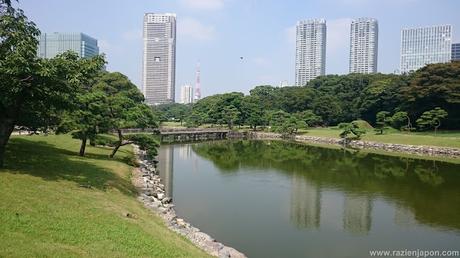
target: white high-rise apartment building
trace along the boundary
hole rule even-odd
[[[360,19],[353,20],[351,24],[350,39],[350,48],[349,71],[351,73],[377,73],[378,53],[378,20],[371,18],[358,18]]]
[[[188,104],[193,103],[193,95],[194,97],[193,87],[190,85],[186,85],[188,84],[181,86],[181,94],[180,103],[184,104]]]
[[[402,73],[418,70],[420,68],[428,64],[437,63],[445,63],[451,61],[452,49],[452,29],[451,25],[439,25],[441,26],[419,27],[421,28],[403,29],[401,32],[401,50],[400,69]]]
[[[144,45],[143,50],[143,93],[147,104],[151,105],[155,105],[174,102],[175,96],[175,72],[176,50],[176,15],[169,13],[161,14],[147,13],[144,16],[143,31],[143,41]]]
[[[313,20],[298,21],[296,28],[296,45],[295,84],[298,86],[303,86],[307,84],[307,82],[321,75],[325,74],[326,43],[326,21],[323,19],[311,19]]]

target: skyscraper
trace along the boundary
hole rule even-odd
[[[184,104],[188,104],[193,103],[193,87],[190,85],[183,85],[181,88],[181,94],[180,103]]]
[[[311,19],[313,20],[298,21],[296,28],[296,62],[295,67],[296,75],[295,84],[298,86],[304,86],[309,81],[321,75],[325,74],[326,41],[326,21],[323,19]]]
[[[452,61],[460,61],[460,43],[455,43],[453,44],[452,45],[452,52],[451,57]]]
[[[452,29],[451,25],[441,25],[439,26],[435,26],[407,29],[403,29],[401,33],[401,50],[400,69],[402,73],[418,70],[420,68],[428,64],[451,62],[452,36]]]
[[[38,56],[42,58],[52,58],[69,50],[76,52],[80,57],[84,58],[88,58],[99,54],[99,49],[97,40],[85,34],[81,33],[63,33],[56,32],[52,33],[43,33],[40,35],[38,51]]]
[[[360,19],[353,20],[351,24],[350,39],[350,48],[349,71],[351,73],[377,73],[378,53],[378,20],[371,18],[358,18]]]
[[[175,94],[175,76],[176,42],[176,15],[169,13],[161,14],[147,13],[144,15],[143,34],[144,49],[143,54],[143,91],[147,104],[151,105],[155,105],[174,102]]]
[[[195,94],[194,98],[195,102],[201,99],[201,87],[200,70],[200,63],[197,64],[196,77],[195,90]]]

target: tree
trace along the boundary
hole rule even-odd
[[[415,117],[420,116],[423,110],[431,110],[438,107],[448,112],[449,118],[445,124],[448,128],[460,128],[460,78],[460,61],[455,62],[434,64],[430,64],[420,69],[414,73],[413,78],[409,85],[401,88],[401,95],[403,98],[402,107]]]
[[[386,130],[391,126],[389,126],[391,122],[391,117],[389,117],[390,113],[390,112],[385,111],[381,111],[376,114],[376,122],[375,129],[379,134],[383,134],[385,129]]]
[[[169,121],[171,120],[178,121],[182,124],[185,119],[190,112],[192,108],[191,105],[182,104],[178,103],[170,103],[151,107],[153,112],[155,113],[153,114],[161,120],[159,121]]]
[[[421,115],[419,119],[415,120],[417,124],[421,130],[427,130],[431,128],[434,128],[435,135],[437,133],[437,129],[441,126],[441,120],[447,118],[448,114],[447,112],[439,107],[436,107],[436,108],[432,110],[426,111]]]
[[[258,105],[259,101],[258,97],[254,96],[245,96],[241,105],[242,105],[242,114],[241,114],[243,122],[251,127],[255,131],[258,125],[259,126],[264,125],[265,123],[264,116],[265,118],[265,112],[259,104]]]
[[[221,115],[223,120],[226,122],[229,129],[233,129],[234,122],[237,120],[240,113],[236,107],[232,105],[228,106],[225,106],[222,111],[222,113]]]
[[[409,117],[407,112],[401,111],[400,112],[396,112],[392,117],[391,119],[391,123],[392,127],[397,129],[400,130],[406,130],[411,131],[411,126],[412,128],[410,117]]]
[[[298,120],[295,116],[291,116],[287,118],[287,119],[282,125],[277,127],[277,132],[281,133],[284,135],[289,135],[289,136],[293,135],[297,133],[298,129],[302,128],[306,128],[306,123],[303,121],[299,119]]]
[[[103,56],[85,60],[78,59],[77,55],[69,53],[64,54],[52,59],[41,59],[36,56],[37,50],[39,31],[35,24],[28,20],[21,9],[15,9],[9,5],[11,1],[2,1],[0,4],[1,8],[0,21],[0,142],[0,166],[3,166],[4,153],[11,134],[15,126],[38,127],[47,128],[58,123],[59,113],[70,106],[71,101],[79,90],[81,86],[91,74],[99,70],[104,64]]]
[[[144,97],[137,87],[124,75],[118,72],[110,73],[106,72],[101,74],[94,86],[94,89],[104,93],[106,98],[106,110],[109,128],[117,132],[118,140],[113,151],[109,157],[113,157],[121,146],[127,145],[133,143],[133,141],[123,135],[123,129],[128,128],[139,128],[143,129],[148,128],[157,128],[158,126],[152,111],[147,105],[143,103]]]
[[[322,122],[323,121],[321,117],[317,115],[311,110],[304,110],[304,111],[296,113],[295,116],[299,119],[305,122],[307,126],[311,127],[320,125]]]
[[[340,123],[338,126],[342,131],[339,136],[344,139],[347,140],[352,140],[350,139],[358,140],[360,139],[362,135],[366,133],[366,132],[364,129],[360,128],[358,124],[356,122],[353,122],[349,123]],[[351,137],[348,136],[351,134],[355,135]]]
[[[81,144],[79,154],[80,156],[84,156],[86,148],[87,140],[94,141],[98,133],[108,131],[109,124],[108,117],[109,115],[106,96],[102,91],[98,91],[90,88],[87,92],[83,92],[76,97],[75,106],[71,111],[64,112],[62,121],[58,128],[57,133],[63,133],[72,132],[72,137],[81,140]]]

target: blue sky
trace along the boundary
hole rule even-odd
[[[399,68],[400,30],[406,28],[442,24],[453,24],[454,42],[460,42],[460,0],[282,0],[135,0],[130,1],[110,0],[20,0],[19,5],[43,32],[83,32],[99,40],[100,49],[107,55],[108,71],[118,71],[127,75],[136,85],[140,86],[142,62],[142,22],[144,12],[173,12],[177,14],[177,34],[176,101],[181,84],[194,83],[196,63],[201,62],[201,83],[203,96],[232,91],[240,91],[246,93],[255,86],[265,84],[278,85],[282,81],[294,82],[295,38],[295,25],[298,20],[324,17],[327,21],[327,47],[326,74],[343,74],[348,72],[349,40],[350,19],[361,17],[371,17],[379,20],[379,45],[378,72],[389,73]]]

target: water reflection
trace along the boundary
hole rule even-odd
[[[394,216],[394,220],[395,224],[396,224],[403,227],[409,227],[413,226],[417,223],[416,222],[414,214],[410,209],[399,204],[396,204]]]
[[[370,231],[372,222],[371,214],[372,212],[372,199],[368,196],[358,196],[347,194],[344,199],[343,222],[343,229],[348,232],[356,234],[366,234]]]
[[[293,223],[298,227],[305,228],[317,228],[320,226],[321,204],[321,193],[320,189],[317,185],[311,184],[307,181],[300,177],[295,174],[292,178],[291,198],[290,207],[290,218]]]
[[[221,173],[233,173],[245,168],[274,169],[291,177],[291,184],[290,219],[298,228],[319,228],[321,220],[321,208],[322,188],[333,189],[343,193],[343,230],[355,234],[366,234],[371,230],[372,222],[373,196],[380,196],[396,205],[394,213],[395,221],[399,224],[408,224],[421,223],[449,229],[460,230],[460,190],[458,186],[460,182],[460,166],[452,163],[380,155],[361,152],[351,152],[275,141],[271,142],[255,141],[231,141],[193,144],[192,149],[200,156],[212,161]]]
[[[162,180],[162,182],[165,186],[165,192],[166,196],[173,198],[173,179],[174,157],[174,150],[173,146],[169,145],[165,145],[163,146],[162,146],[158,154],[157,158],[159,162],[158,165],[159,173]]]

